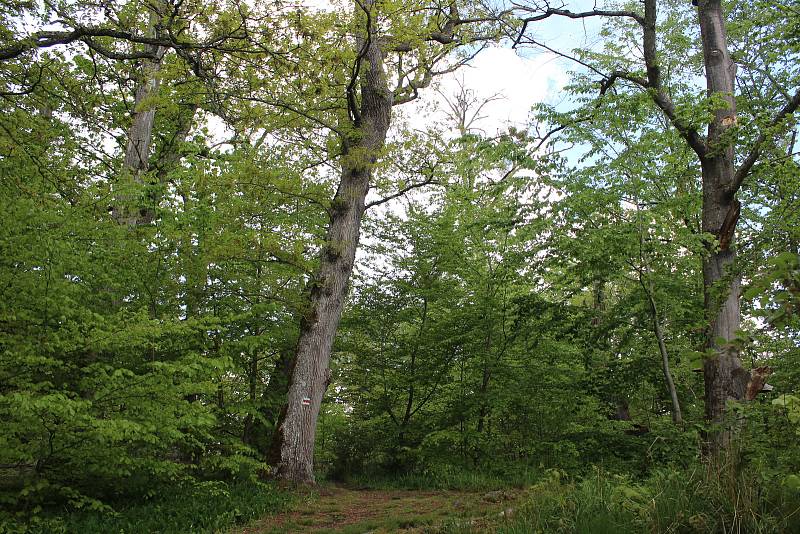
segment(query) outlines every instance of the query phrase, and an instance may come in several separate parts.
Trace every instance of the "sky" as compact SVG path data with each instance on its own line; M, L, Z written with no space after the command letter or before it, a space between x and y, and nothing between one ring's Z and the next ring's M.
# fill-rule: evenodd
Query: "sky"
M440 93L451 95L457 91L460 83L466 88L474 92L479 101L490 98L499 97L486 105L482 112L485 117L474 125L490 137L513 126L519 129L528 124L531 107L538 103L557 105L564 103L562 88L569 80L568 71L574 68L568 61L550 52L523 47L512 49L509 42L487 48L481 52L466 66L453 73L441 77L433 88L425 90L416 105L404 108L402 112L414 128L424 129L428 121L441 120L441 115L426 115L424 110L433 104L444 105L443 98ZM600 28L600 19L573 20L560 17L553 17L529 27L528 34L552 48L567 53L576 48L596 46L599 41L597 35ZM597 1L578 0L569 3L573 12L595 8Z
M508 126L523 127L528 123L530 109L534 104L543 102L554 103L560 98L560 89L568 80L564 64L550 54L541 54L531 57L523 57L510 48L497 46L484 50L468 65L438 80L437 88L425 90L419 102L404 111L412 127L424 129L428 122L437 120L438 114L425 115L424 109L430 104L445 105L443 96L452 97L459 89L459 84L474 92L479 102L488 99L492 99L481 111L482 118L473 125L489 136L507 129Z
M507 130L509 125L520 129L527 124L531 107L537 103L560 104L563 100L560 90L568 81L569 62L550 52L522 48L512 49L509 42L484 49L466 66L453 73L442 76L423 92L417 102L403 107L399 111L413 128L425 130L428 125L442 120L443 113L431 113L430 107L444 104L441 94L452 95L462 85L473 92L479 101L492 98L492 102L486 105L481 115L486 116L474 125L488 136ZM600 20L595 18L573 20L562 17L554 17L529 26L527 34L555 49L568 52L575 48L597 45ZM564 5L575 12L601 8L606 0L565 0ZM313 9L326 10L336 9L337 0L301 0L302 4ZM526 0L520 0L519 5L524 5ZM563 7L554 2L553 7Z

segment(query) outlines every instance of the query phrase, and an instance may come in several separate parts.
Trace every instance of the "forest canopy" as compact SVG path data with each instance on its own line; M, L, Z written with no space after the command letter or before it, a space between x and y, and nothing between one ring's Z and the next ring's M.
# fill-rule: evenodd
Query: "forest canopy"
M79 2L0 1L0 532L219 531L289 506L288 484L411 484L418 488L508 485L590 494L605 483L625 491L611 532L788 532L800 528L800 155L795 117L800 101L800 3L796 0L489 1L366 0L323 2L170 0ZM511 119L491 115L502 94L486 96L462 76L486 54L501 49L524 64L552 62L565 82ZM596 521L565 520L580 505L551 508L534 491L513 532L595 531Z

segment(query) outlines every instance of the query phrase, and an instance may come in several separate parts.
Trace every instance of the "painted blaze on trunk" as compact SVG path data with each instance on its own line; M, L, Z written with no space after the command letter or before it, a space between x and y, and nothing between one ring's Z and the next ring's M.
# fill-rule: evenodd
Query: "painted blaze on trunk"
M368 182L368 171L355 172L345 168L340 188L333 203L340 201L333 210L326 247L309 288L310 306L302 320L284 415L278 426L279 456L277 460L277 477L299 483L313 483L313 454L316 425L323 397L330 380L329 364L332 346L343 308L356 251Z

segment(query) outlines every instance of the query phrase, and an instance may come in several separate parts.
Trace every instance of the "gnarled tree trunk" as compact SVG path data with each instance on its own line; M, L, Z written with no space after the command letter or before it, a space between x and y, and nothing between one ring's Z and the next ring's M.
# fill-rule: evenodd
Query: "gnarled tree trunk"
M390 120L393 96L388 87L384 67L384 51L371 24L366 35L358 40L357 46L360 51L360 105L353 112L353 132L344 134L342 140L341 179L330 209L330 221L319 264L309 285L308 307L301 321L299 338L294 360L286 405L274 437L274 457L270 459L276 466L276 477L286 481L305 484L314 484L313 463L315 432L323 396L330 381L329 365L333 342L342 312L359 240L361 223L373 167L379 152L384 146ZM365 3L367 10L373 3L369 1Z

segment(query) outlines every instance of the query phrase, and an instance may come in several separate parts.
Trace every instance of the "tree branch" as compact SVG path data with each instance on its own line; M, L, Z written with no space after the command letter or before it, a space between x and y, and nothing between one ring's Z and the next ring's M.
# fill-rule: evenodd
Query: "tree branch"
M622 17L631 18L644 27L645 22L643 17L639 14L633 11L617 10L600 10L596 9L582 12L574 12L564 9L549 8L544 10L541 10L517 4L513 4L524 12L530 12L535 11L540 14L520 19L523 24L513 46L516 47L525 33L529 23L536 22L555 16L559 16L574 19L580 19L598 16L611 17Z
M94 38L109 38L121 40L137 44L168 48L185 53L190 50L198 51L211 50L233 51L221 46L224 42L230 39L247 39L247 34L238 34L239 28L205 42L182 41L167 27L168 37L160 36L148 36L112 28L104 27L76 25L73 30L53 31L42 31L36 32L10 45L0 49L0 61L14 59L29 51L78 42L83 42L93 50L111 59L158 59L154 52L149 51L121 53L111 50L97 43Z
M769 137L763 130L759 135L745 159L736 171L728 193L732 196L736 194L749 174L752 168L760 156L763 145ZM767 129L775 127L783 120L796 111L800 105L800 88L795 94L773 118L768 125Z
M514 43L515 47L520 44L529 23L544 20L553 16L558 16L576 19L595 17L624 17L633 19L641 26L643 33L643 44L646 79L624 71L615 71L605 76L601 83L601 96L614 85L616 80L623 79L631 82L648 91L653 101L701 160L706 154L705 143L701 135L690 125L678 117L674 104L662 87L657 57L656 38L656 0L644 0L645 10L644 16L632 11L595 9L581 12L572 12L568 10L555 8L539 9L522 6L516 6L527 12L537 11L538 14L522 19L523 25ZM596 72L600 71L582 62L578 62Z
M441 185L439 181L435 180L432 175L422 182L417 182L410 184L394 193L378 200L367 203L364 209L365 211L371 208L385 203L389 201L400 197L413 190L429 185Z

